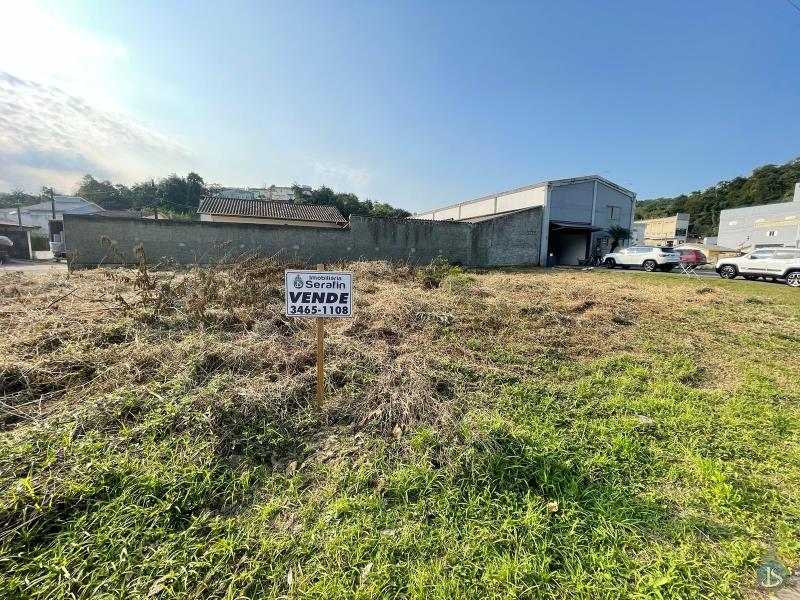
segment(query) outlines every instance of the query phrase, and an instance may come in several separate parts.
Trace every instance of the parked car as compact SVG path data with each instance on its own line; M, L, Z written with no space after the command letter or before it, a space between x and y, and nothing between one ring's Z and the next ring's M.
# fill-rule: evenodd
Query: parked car
M680 262L694 266L707 264L708 260L705 254L700 250L685 248L675 248L680 258Z
M761 277L775 281L783 278L790 287L800 288L800 248L771 248L756 250L742 256L721 259L715 264L715 269L720 276L727 279L733 279L739 276L752 280Z
M617 266L627 269L633 266L640 266L646 271L651 272L657 269L667 272L679 265L680 257L674 248L657 246L631 246L608 254L603 257L603 264L608 268L612 269Z
M3 264L7 262L11 252L11 248L13 247L13 241L9 238L5 236L0 236L0 264Z

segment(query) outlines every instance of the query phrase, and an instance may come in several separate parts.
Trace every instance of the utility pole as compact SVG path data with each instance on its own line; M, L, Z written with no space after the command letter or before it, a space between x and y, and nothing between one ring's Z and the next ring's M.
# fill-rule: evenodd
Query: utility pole
M21 211L21 205L18 204L16 208L17 208L18 225L21 227L22 226Z
M55 221L56 219L56 214L54 196L53 189L52 186L49 190L49 192L51 203L51 208L52 220ZM53 232L53 227L52 223L48 224L49 242L55 242L55 236Z

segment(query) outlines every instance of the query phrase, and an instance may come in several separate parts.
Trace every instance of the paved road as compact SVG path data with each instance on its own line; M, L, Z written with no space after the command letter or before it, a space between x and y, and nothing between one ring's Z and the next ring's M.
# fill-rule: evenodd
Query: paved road
M612 270L614 272L636 274L646 276L664 276L681 277L685 278L694 276L688 276L682 272L678 267L670 272L666 273L659 271L652 273L646 272L640 268L632 267L626 270L618 267ZM707 279L705 278L720 279L720 276L712 269L698 269L696 272L700 278ZM750 284L768 285L778 285L770 281L765 281L761 279L753 281L748 281L741 277L737 277L734 281ZM593 268L599 270L609 270L605 267L599 266ZM779 285L785 285L784 281L780 280ZM570 268L577 268L575 267L567 267Z
M16 259L11 259L10 262L0 265L0 277L4 274L35 274L51 272L67 272L67 267L66 262L42 261L27 261Z

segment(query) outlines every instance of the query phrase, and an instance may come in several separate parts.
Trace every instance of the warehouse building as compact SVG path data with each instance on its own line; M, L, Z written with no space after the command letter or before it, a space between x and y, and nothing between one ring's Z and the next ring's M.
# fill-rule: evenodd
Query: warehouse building
M788 202L730 209L721 211L718 240L719 245L744 251L765 247L800 247L800 182L795 187L793 202Z
M604 254L610 251L612 242L608 229L614 226L620 226L630 230L632 226L635 201L635 193L597 175L584 177L547 181L486 196L434 210L416 214L411 218L444 221L478 222L491 217L534 207L542 207L542 234L538 239L531 235L532 243L538 244L539 264L546 265L551 254L555 264L576 265L590 257L594 253Z

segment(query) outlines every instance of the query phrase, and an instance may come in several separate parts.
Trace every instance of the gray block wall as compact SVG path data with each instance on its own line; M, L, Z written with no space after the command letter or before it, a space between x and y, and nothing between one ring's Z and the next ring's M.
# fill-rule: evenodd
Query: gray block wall
M99 241L105 235L129 263L135 263L134 248L141 244L150 262L168 259L184 264L206 264L221 257L255 250L264 255L280 254L284 258L298 258L309 264L362 259L402 260L417 264L425 264L441 255L451 262L472 266L538 265L542 212L538 207L476 223L449 222L407 219L389 219L352 216L348 228L336 229L270 225L116 218L112 219L91 215L64 215L64 233L67 250L78 267L119 264L122 259Z

